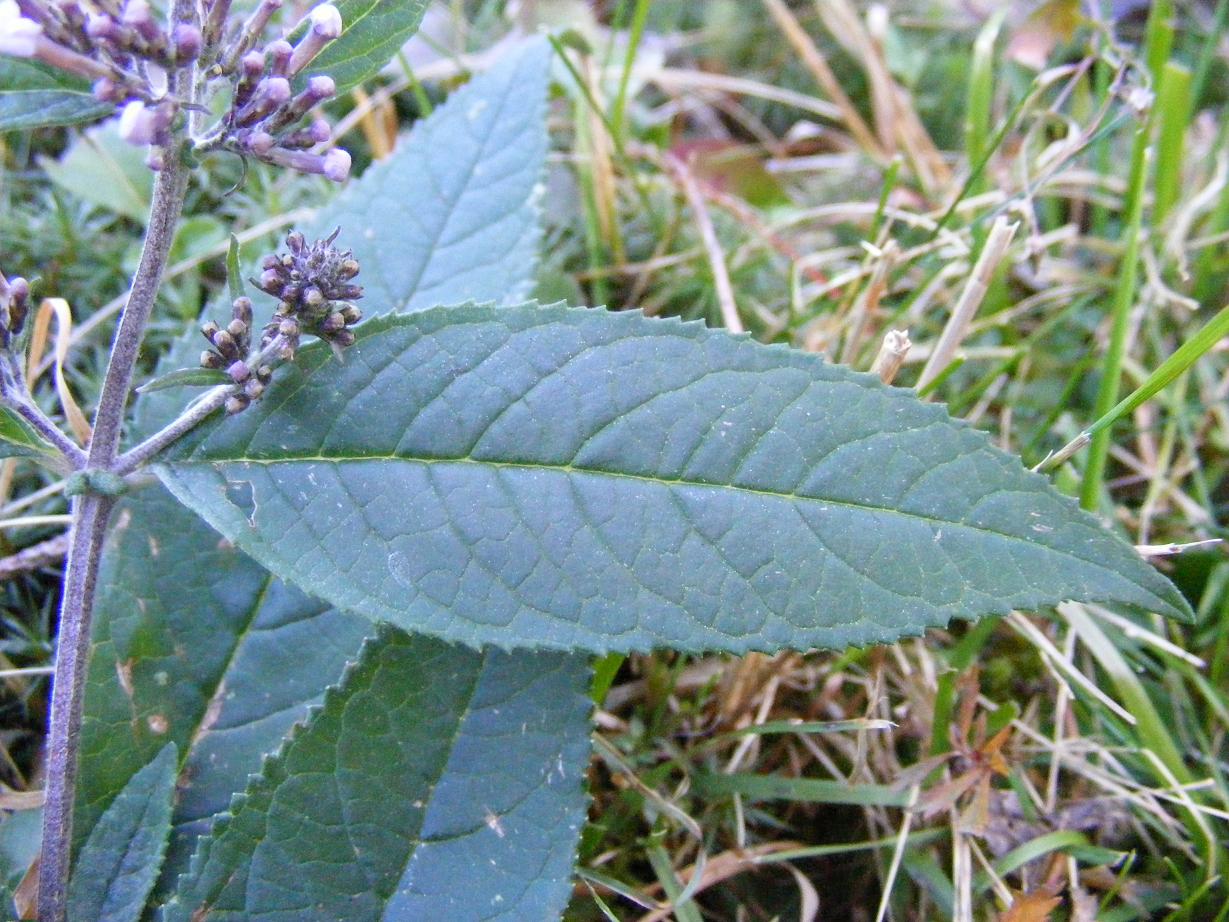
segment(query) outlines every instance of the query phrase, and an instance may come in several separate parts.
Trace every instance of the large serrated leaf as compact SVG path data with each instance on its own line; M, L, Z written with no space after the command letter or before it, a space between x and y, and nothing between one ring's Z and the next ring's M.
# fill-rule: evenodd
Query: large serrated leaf
M526 297L537 257L539 207L547 147L546 104L550 49L544 41L530 41L455 93L431 117L418 124L388 161L374 165L315 221L314 236L323 236L340 225L342 243L352 249L364 272L360 279L367 292L364 311L412 310L468 300L494 300L513 303Z
M418 29L427 5L427 0L338 0L335 4L341 14L344 29L341 36L327 46L306 68L306 74L327 74L335 80L339 92L345 92L376 74Z
M172 799L177 771L177 754L175 744L171 743L163 747L157 756L131 778L91 832L78 857L68 891L69 918L96 922L137 922L142 916L146 899L158 876L171 826Z
M299 922L524 919L557 918L569 898L574 843L585 812L583 777L588 757L588 670L584 656L554 653L481 653L385 628L305 730L296 733L201 844L188 875L165 910L165 922L295 919Z
M287 731L357 652L363 636L372 630L369 620L335 610L274 579L158 486L127 497L116 515L100 578L83 737L83 765L74 830L80 843L117 791L172 738L179 744L183 760L174 832L163 875L164 882L183 869L196 839ZM464 295L494 301L531 284L537 226L536 185L545 161L545 71L533 77L520 68L503 71L503 79L522 80L520 104L506 108L507 119L537 119L513 126L498 119L489 128L521 142L523 182L498 185L472 170L462 183L448 186L457 203L474 203L484 193L508 214L519 216L526 257L490 274L471 272L454 245L447 209L439 211L440 233L430 241L415 240L410 257L381 238L355 240L366 274L378 274L381 263L411 258L419 268L413 280L397 279L402 303L425 306L430 297L448 298L450 277L464 280ZM400 228L428 213L437 203L414 178L422 173L427 152L422 137L452 136L462 109L446 103L387 161L350 186L352 191L320 213L320 226L343 224L345 234L379 202L380 228ZM141 396L137 432L145 435L172 419L185 400L181 394L165 389ZM508 247L507 221L477 229L469 253L479 266ZM182 366L200 351L199 334L185 336L160 364L164 370ZM467 96L474 104L499 93L496 75L477 78ZM363 305L369 315L383 309L382 302Z
M1128 546L975 430L905 392L799 351L765 346L702 327L624 314L529 305L515 308L453 307L370 321L340 365L326 347L308 347L255 410L211 426L155 468L171 491L263 564L339 607L465 643L623 651L666 645L692 650L861 645L892 640L950 620L1077 599L1132 604L1175 617L1190 613L1184 598Z
M130 497L118 513L102 567L82 741L82 770L78 793L75 830L79 841L89 832L115 793L170 740L178 745L183 760L167 874L182 870L194 841L284 735L352 659L370 625L355 615L339 612L272 578L264 569L226 542L158 487Z
M0 55L0 131L33 129L38 127L69 125L98 119L113 111L113 106L99 102L93 95L89 82L36 61Z

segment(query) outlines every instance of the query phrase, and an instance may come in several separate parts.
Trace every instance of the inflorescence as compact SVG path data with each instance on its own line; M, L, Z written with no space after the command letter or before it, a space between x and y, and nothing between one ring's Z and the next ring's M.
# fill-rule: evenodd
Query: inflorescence
M340 250L334 246L338 231L309 245L304 235L296 231L287 235L288 253L268 255L262 262L262 274L251 282L262 291L279 300L272 319L263 329L258 351L252 352L252 301L242 296L232 304L232 319L225 328L212 321L204 324L201 331L212 347L201 355L201 367L224 371L235 385L224 407L229 414L239 413L264 394L277 362L292 360L305 333L327 341L338 354L356 341L351 327L361 319L361 312L350 301L362 298L362 288L353 282L360 269L350 250Z
M161 170L175 128L188 111L206 112L207 99L176 96L169 74L186 67L196 67L205 88L230 88L230 104L215 125L191 139L195 151L223 150L341 182L350 174L351 157L340 148L317 150L331 140L331 128L318 108L337 94L334 80L327 75L305 73L322 50L342 33L343 23L337 7L330 3L317 4L300 23L271 41L265 39L271 21L285 0L261 0L246 21L229 24L231 0L206 0L201 21L160 25L146 0L0 0L0 54L33 59L93 81L94 98L115 107L120 135L132 144L150 147L149 166Z

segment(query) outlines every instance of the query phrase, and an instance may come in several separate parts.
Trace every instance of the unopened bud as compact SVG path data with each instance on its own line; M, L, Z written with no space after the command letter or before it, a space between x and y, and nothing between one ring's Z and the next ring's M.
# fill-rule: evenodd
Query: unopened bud
M311 286L306 289L303 293L302 298L303 303L310 308L318 308L325 304L327 300L318 288Z
M356 337L352 331L348 329L343 329L329 336L329 341L334 347L346 348L354 344Z
M232 315L234 319L242 322L245 326L250 326L252 319L252 301L244 295L234 300L232 307Z
M286 337L291 338L295 337L299 335L299 325L296 319L288 318L283 320L279 323L278 330L279 334Z
M260 275L259 286L262 291L271 294L279 293L284 284L284 281L281 273L274 269L267 269Z
M244 387L244 394L253 401L259 399L263 394L265 390L265 385L253 377L247 381Z
M94 98L100 102L109 103L117 103L123 100L125 92L112 78L101 78L93 83L92 91Z
M360 266L357 260L349 258L342 261L339 274L346 280L352 279L358 275L360 271Z
M259 156L263 156L269 153L277 144L276 138L267 132L260 130L253 130L244 140L244 145L253 153Z
M179 23L174 28L172 35L172 40L175 52L175 58L177 62L183 62L195 60L200 54L203 46L203 38L200 28L190 23Z
M293 53L293 46L283 39L279 39L266 46L265 54L268 59L271 73L277 76L287 76L289 63Z
M341 35L343 28L342 16L335 5L326 3L313 8L308 17L310 25L306 33L295 48L288 69L289 74L296 75L332 41Z
M225 411L227 415L236 415L249 407L251 400L244 394L236 394L228 398L225 403Z
M334 182L340 183L345 181L348 177L351 169L352 163L351 157L348 152L339 148L334 148L325 155L322 172L324 176Z
M320 324L320 329L323 334L334 334L346 327L346 322L345 318L341 312L333 312L326 317Z
M158 119L153 111L138 99L126 104L119 115L118 133L121 138L131 144L138 146L152 144L158 131Z
M16 0L4 0L0 5L0 54L24 58L36 57L43 30L42 24L22 16Z
M292 231L287 234L286 243L290 250L296 254L301 254L306 246L306 238L300 231Z
M228 331L224 330L220 330L211 337L213 344L224 356L234 359L238 353L237 345Z
M204 337L212 343L213 336L219 332L220 328L216 322L212 321L208 321L201 325L201 332Z
M362 318L362 313L357 307L351 304L348 304L342 307L341 313L347 325L352 325L358 323Z
M227 368L227 373L235 383L241 383L245 381L249 378L251 373L247 364L241 360L233 363Z
M219 370L225 367L226 361L218 353L208 350L201 353L200 364L202 368Z
M227 330L231 336L235 338L237 342L246 336L248 332L248 325L241 320L237 319L233 319L227 326Z
M272 366L266 365L261 365L256 371L256 378L262 383L267 384L271 379L273 372Z

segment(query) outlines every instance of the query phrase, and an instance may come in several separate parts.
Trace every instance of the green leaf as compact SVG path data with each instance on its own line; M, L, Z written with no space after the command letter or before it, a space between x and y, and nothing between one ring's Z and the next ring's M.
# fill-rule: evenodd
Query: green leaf
M339 675L372 629L369 619L336 610L275 579L158 486L126 499L116 515L100 578L83 736L83 767L75 817L79 842L127 779L157 753L168 737L178 743L183 761L174 831L162 881L183 869L195 841L290 727ZM502 137L523 143L525 182L491 185L475 170L451 180L450 191L463 203L475 202L483 191L522 222L524 257L486 275L469 269L464 254L485 266L492 252L507 246L508 220L476 228L469 249L458 250L444 210L430 240L414 236L410 253L379 238L353 240L363 261L364 277L395 277L403 300L424 307L436 298L450 299L449 280L456 276L471 295L491 299L528 288L532 279L537 225L536 190L545 159L545 68L531 81L522 69L505 70L505 79L527 79L524 95L538 94L537 104L512 107L507 118L536 118L536 124L505 125ZM321 211L320 225L354 227L358 216L379 208L380 227L402 227L434 206L436 197L416 181L425 168L423 138L450 134L460 109L449 104L439 108L389 160L350 186L353 192ZM171 420L183 406L182 393L165 389L144 393L139 403L137 433L145 436ZM188 331L161 364L164 370L187 365L199 351L199 333ZM477 79L455 96L479 106L496 87L494 73ZM395 275L410 260L418 267L414 279ZM376 169L386 172L387 186L370 178ZM518 207L510 198L518 188L523 199ZM363 303L369 315L381 305Z
M442 919L556 919L568 901L575 841L586 810L583 782L589 751L588 667L584 656L554 653L476 652L387 628L367 646L360 661L307 727L296 733L203 841L174 900L165 907L165 922L285 919L353 922Z
M40 158L40 164L52 182L86 202L142 223L146 222L152 190L152 173L145 164L143 150L120 139L114 122L85 131L58 160Z
M92 829L115 794L170 741L177 744L181 757L173 834L163 879L183 870L194 842L258 767L262 756L275 750L286 732L339 676L371 628L365 619L338 611L281 582L228 543L157 486L126 498L116 515L101 569L82 738L82 768L77 799L75 828L79 842Z
M160 375L138 388L138 392L143 394L171 388L190 387L210 387L231 382L232 380L224 371L197 367L180 369Z
M515 303L529 294L540 236L539 219L547 145L546 110L550 48L537 39L506 55L492 70L472 80L412 131L389 160L372 166L359 180L351 184L316 222L309 236L324 237L340 224L344 246L351 247L363 270L365 314L418 309L470 300Z
M905 392L805 353L767 346L692 324L652 320L639 314L528 306L452 307L369 321L340 365L324 345L309 346L274 382L264 402L238 417L208 425L154 469L172 492L265 566L343 609L469 644L627 651L667 644L689 650L840 647L890 641L948 621L1077 599L1127 604L1178 617L1190 616L1184 597L1124 543L977 431Z
M335 4L341 14L344 27L342 35L327 46L306 68L305 74L327 74L335 80L340 93L355 87L379 72L418 29L427 6L427 0L339 0ZM298 27L295 34L302 34L304 28Z
M161 865L171 827L171 804L176 779L177 753L175 745L169 742L153 760L133 776L94 827L76 859L68 896L70 918L100 922L138 922Z
M27 458L63 473L67 472L63 458L54 447L42 440L32 428L11 409L0 406L0 458Z
M25 130L41 127L70 125L102 118L114 110L113 106L96 101L87 81L36 61L0 55L0 131Z

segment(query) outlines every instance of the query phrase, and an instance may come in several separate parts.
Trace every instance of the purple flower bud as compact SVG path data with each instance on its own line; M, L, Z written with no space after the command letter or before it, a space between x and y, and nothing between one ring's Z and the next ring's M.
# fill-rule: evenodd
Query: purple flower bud
M235 383L241 383L247 380L251 375L250 369L246 363L240 360L233 363L227 369L227 373Z
M348 176L351 164L350 155L341 149L333 149L323 156L306 151L290 150L283 148L276 148L264 159L273 164L290 168L302 172L323 175L335 182L344 181Z
M120 137L129 143L138 146L143 146L153 143L158 129L158 119L155 112L146 107L142 101L135 100L124 106L120 113L118 131Z
M343 22L338 8L329 2L316 6L308 15L310 26L307 32L295 48L288 70L291 75L299 73L309 62L315 58L326 45L341 35L343 28Z
M266 45L265 54L270 62L270 69L273 74L279 76L287 76L290 59L293 54L293 46L283 39L279 39Z
M259 286L261 290L270 293L279 292L284 286L284 282L281 273L274 269L266 269L260 277Z
M128 0L121 17L121 22L135 30L140 37L152 45L159 47L163 45L165 38L159 25L151 13L147 0Z
M160 172L165 168L166 160L164 151L156 146L150 149L145 161L147 167L154 172Z
M253 313L252 303L250 299L244 295L234 300L232 307L232 315L235 320L239 320L246 326L251 324Z
M240 125L252 125L262 120L270 115L291 98L291 90L289 81L281 77L266 77L258 84L252 101L239 112L237 120Z
M325 75L318 75L309 78L305 92L317 102L321 102L333 98L336 94L336 83L332 77Z
M263 74L265 69L265 58L262 53L255 51L251 51L243 56L241 63L242 73L244 77L255 80Z
M203 45L203 37L199 27L189 23L179 23L174 28L172 35L176 61L181 62L194 60L200 55Z
M85 32L90 38L114 41L119 37L120 30L118 25L114 19L105 13L89 13L86 19Z
M262 157L268 154L276 145L277 141L273 136L267 132L259 130L254 130L245 139L245 146L254 154Z
M248 380L244 388L244 394L252 400L257 400L262 396L265 390L265 385L258 380L253 378Z
M94 98L101 102L116 103L122 102L126 94L123 88L110 78L101 78L93 84L92 90Z
M348 178L352 164L351 156L346 151L339 148L334 148L325 155L322 172L325 177L336 183L344 182Z
M225 403L225 411L227 415L235 415L246 409L250 404L250 399L244 394L238 394L228 398Z
M16 0L0 0L0 54L26 58L34 57L37 53L43 29L41 24L31 19L22 16Z
M323 119L314 119L309 128L309 135L312 141L316 143L324 143L330 139L332 133L328 122Z

